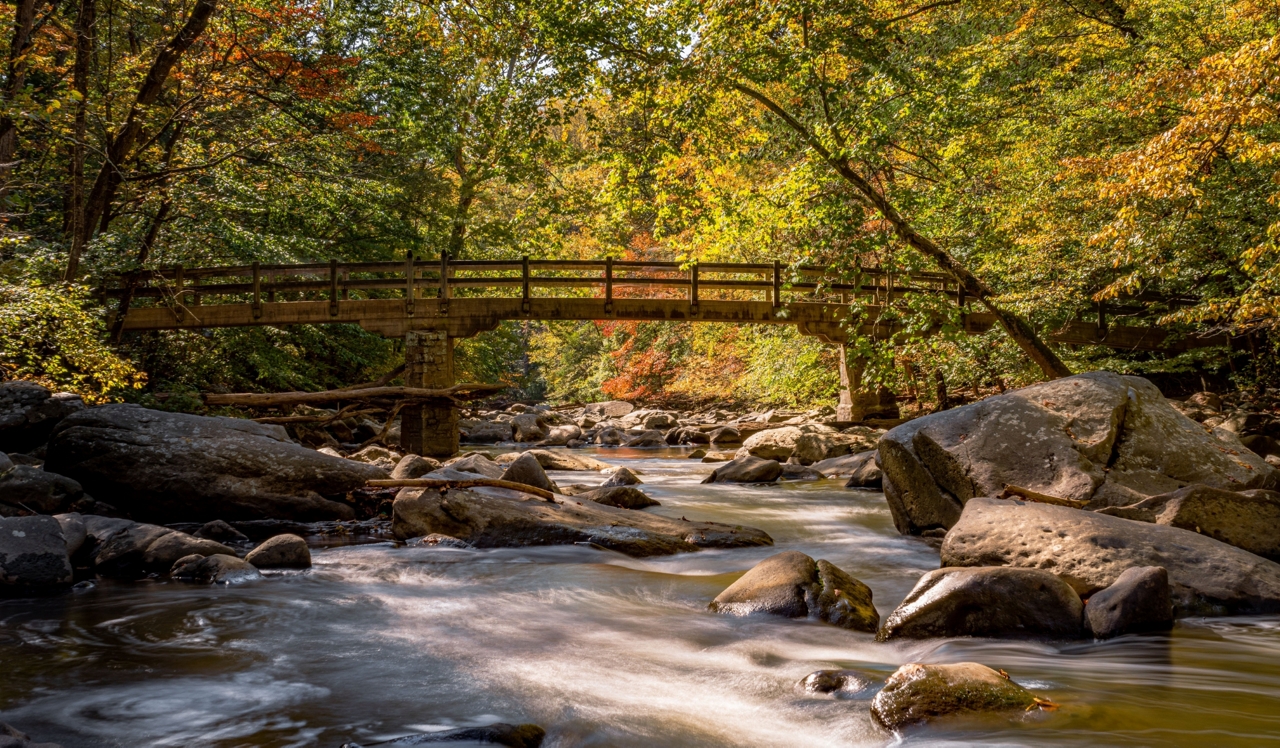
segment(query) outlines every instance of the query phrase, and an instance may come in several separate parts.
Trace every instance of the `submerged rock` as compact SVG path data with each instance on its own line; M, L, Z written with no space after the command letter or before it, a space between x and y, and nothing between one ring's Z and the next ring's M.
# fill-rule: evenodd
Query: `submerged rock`
M1160 567L1134 567L1124 571L1112 585L1090 597L1085 608L1085 622L1095 638L1106 639L1124 634L1166 629L1172 625L1173 619L1172 599L1167 571Z
M797 684L800 691L811 694L822 694L848 698L867 690L873 685L873 681L864 674L851 670L838 670L830 669L817 671L808 675Z
M811 557L796 551L786 551L770 557L759 563L715 598L708 607L715 612L742 615L762 612L791 618L811 618L858 631L875 632L880 619L874 607L870 588L825 560L814 561Z
M245 561L260 569L293 568L309 568L312 564L310 552L305 539L293 534L281 534L268 539L245 556Z
M996 637L1072 639L1081 637L1083 605L1079 596L1067 583L1048 571L1008 567L941 568L926 573L898 607L886 620L876 638L881 641L903 638L958 637Z
M715 469L702 483L732 482L753 483L770 483L775 481L783 474L783 466L775 460L767 460L748 455L743 457L738 457Z
M959 523L947 534L941 549L942 566L1011 566L1052 570L1084 598L1111 585L1131 566L1160 566L1168 571L1176 617L1280 612L1280 564L1193 532L1167 526L1139 522L1068 507L1022 501L975 498L970 500Z
M76 480L97 499L113 504L135 518L164 523L271 518L303 520L352 519L355 515L350 505L326 497L339 498L373 478L385 477L386 471L354 461L330 457L289 441L283 428L239 419L162 412L129 405L109 405L82 410L62 420L50 440L46 468Z
M977 663L968 662L953 664L908 664L901 667L887 680L885 686L872 700L871 713L874 719L887 729L896 731L914 724L962 713L1021 712L1038 705L1034 694L992 669Z
M29 516L25 517L0 518L0 594L18 594L71 585L72 571L65 537L59 520L49 516Z
M545 730L539 726L531 724L514 725L502 723L497 723L480 727L459 728L437 732L407 736L377 743L380 746L412 746L459 742L500 745L509 748L539 748L545 738ZM363 748L355 743L346 743L341 748Z
M669 519L661 516L572 499L552 503L530 495L504 489L488 488L472 490L407 489L400 492L393 505L392 531L401 541L435 532L455 537L479 547L515 547L583 543L592 544L637 557L672 554L714 547L724 548L772 545L772 539L765 532L751 527Z

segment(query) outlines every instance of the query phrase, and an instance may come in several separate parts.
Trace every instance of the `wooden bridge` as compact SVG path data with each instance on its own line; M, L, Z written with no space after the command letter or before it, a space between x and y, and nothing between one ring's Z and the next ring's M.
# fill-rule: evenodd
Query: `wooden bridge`
M496 328L503 320L632 320L795 325L800 333L839 345L858 335L888 340L905 329L885 314L911 294L930 294L960 308L964 332L981 335L997 323L993 314L969 309L971 300L950 276L938 273L897 274L876 268L854 268L843 274L819 267L785 267L778 263L693 263L605 260L455 260L446 253L431 261L408 257L402 262L259 264L206 268L175 267L120 276L120 286L103 291L120 302L111 326L116 336L129 331L240 326L347 323L390 337L406 339L406 386L443 387L453 385L453 341ZM1226 343L1218 338L1170 340L1160 327L1108 325L1107 310L1099 306L1093 320L1076 319L1048 337L1065 344L1098 344L1129 350L1178 350ZM401 428L406 449L426 455L452 454L457 448L456 413L448 406L423 406L422 418L406 413ZM855 329L847 325L853 303L865 308L864 323Z

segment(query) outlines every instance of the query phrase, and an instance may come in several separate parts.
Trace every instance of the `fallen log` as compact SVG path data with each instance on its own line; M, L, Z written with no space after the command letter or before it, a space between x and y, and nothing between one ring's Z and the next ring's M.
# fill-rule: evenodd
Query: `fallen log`
M1028 489L1013 485L1006 485L999 498L1004 499L1016 498L1033 502L1077 508L1082 508L1089 502L1058 497L1033 491Z
M441 389L435 389L395 386L373 387L355 390L330 390L318 392L256 393L205 393L201 396L205 405L214 406L257 407L278 407L300 405L315 405L343 401L366 400L381 398L396 398L416 400L444 400L457 401L481 396L504 389L507 385L464 383Z
M402 487L447 488L493 487L515 490L534 495L555 503L555 493L521 483L497 479L466 479L458 480L417 478L415 479L376 479L367 481L366 485L373 487Z

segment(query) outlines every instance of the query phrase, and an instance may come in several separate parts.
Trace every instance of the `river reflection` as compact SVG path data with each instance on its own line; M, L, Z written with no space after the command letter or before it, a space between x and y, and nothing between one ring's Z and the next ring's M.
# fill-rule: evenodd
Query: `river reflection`
M0 717L37 737L67 746L337 746L348 739L367 743L413 732L502 721L539 723L548 729L547 746L881 746L896 742L868 718L870 691L850 700L799 693L794 684L817 668L851 668L882 678L907 661L977 661L998 668L1063 705L1055 713L951 724L908 734L905 745L1253 746L1280 742L1280 617L1184 620L1167 636L1130 636L1099 644L955 640L878 644L870 636L805 621L714 616L705 609L711 598L757 561L783 548L830 560L870 586L884 617L939 556L925 541L897 536L881 494L843 489L838 481L755 487L698 484L711 467L680 458L681 450L601 450L596 457L637 470L666 515L746 524L766 529L777 548L710 551L644 561L583 547L469 551L376 544L316 550L313 569L228 588L201 588L163 582L99 585L96 589L45 599L0 601ZM602 475L551 473L559 483L600 483Z

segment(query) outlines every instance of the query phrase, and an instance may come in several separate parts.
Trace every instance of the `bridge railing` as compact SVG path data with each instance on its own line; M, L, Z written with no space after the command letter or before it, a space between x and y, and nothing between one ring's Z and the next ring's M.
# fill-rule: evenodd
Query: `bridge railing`
M946 274L925 272L893 273L874 267L853 267L846 275L853 283L831 269L811 266L790 267L775 263L694 263L612 260L456 260L446 253L436 259L420 259L409 255L401 262L343 262L283 264L256 263L232 266L187 268L180 266L121 275L120 287L103 290L106 297L124 298L126 306L135 299L159 299L180 305L202 305L212 297L219 303L254 303L299 300L346 300L355 292L368 298L441 299L479 295L542 297L567 291L605 299L684 296L693 304L719 296L758 298L781 305L785 295L805 301L861 297L884 305L907 293L943 294L962 307L966 300L963 290Z

